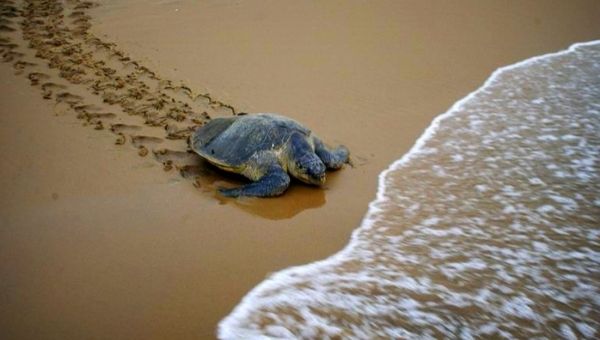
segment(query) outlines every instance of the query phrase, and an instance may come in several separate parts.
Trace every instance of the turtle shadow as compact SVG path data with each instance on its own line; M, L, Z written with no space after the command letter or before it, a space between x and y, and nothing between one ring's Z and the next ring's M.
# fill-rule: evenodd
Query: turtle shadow
M277 197L267 198L256 198L252 197L230 198L224 197L215 192L215 197L221 202L225 204L231 203L240 208L244 211L253 215L272 220L278 220L289 219L308 209L314 209L323 206L326 202L325 189L307 185L296 180L292 180L290 186L283 195Z
M272 220L279 220L291 218L308 209L314 209L323 206L326 201L326 188L321 188L308 185L292 178L290 186L283 195L277 197L267 198L242 197L236 198L225 197L218 193L218 189L222 187L231 187L240 186L249 183L249 180L240 175L223 171L214 166L199 156L193 164L180 168L180 172L183 177L193 179L195 187L202 192L210 195L221 204L227 204L232 205L252 215Z

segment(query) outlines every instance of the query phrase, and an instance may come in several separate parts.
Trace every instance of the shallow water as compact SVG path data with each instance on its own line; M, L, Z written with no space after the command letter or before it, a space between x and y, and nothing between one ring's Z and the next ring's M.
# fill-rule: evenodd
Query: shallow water
M600 42L574 45L567 51L535 58L496 71L484 86L456 104L445 114L436 119L410 152L381 175L379 193L361 227L355 231L351 243L341 252L326 260L277 273L254 289L220 325L219 334L221 338L245 338L262 335L287 338L359 337L442 337L451 335L466 338L479 336L597 338L600 324L600 185L598 166L600 149Z

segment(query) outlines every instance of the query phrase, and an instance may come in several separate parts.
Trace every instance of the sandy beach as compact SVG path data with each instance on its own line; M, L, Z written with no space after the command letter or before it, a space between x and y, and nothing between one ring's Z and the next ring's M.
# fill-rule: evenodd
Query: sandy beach
M79 1L67 2L65 13L86 12L70 17L92 25L70 24L83 42L93 41L82 30L119 51L154 74L148 82L175 84L196 93L208 93L218 105L208 105L212 116L229 114L226 104L241 112L278 112L304 123L330 144L344 144L351 150L354 165L330 174L323 190L294 183L283 197L272 199L223 199L214 192L218 185L240 181L208 167L202 167L199 181L181 176L175 167L169 169L153 150L185 151L184 140L164 138L164 127L150 128L124 107L115 108L114 124L138 124L148 136L162 136L160 142L148 138L141 142L149 152L145 157L126 130L124 145L116 144L121 136L109 130L110 121L88 115L78 120L77 105L105 106L100 96L90 91L94 78L77 83L63 77L30 47L22 32L23 13L4 19L15 31L3 30L3 62L0 66L0 148L5 158L0 177L0 260L1 292L0 328L8 339L104 338L123 339L181 339L214 338L216 326L254 286L275 271L325 258L344 247L375 196L378 174L408 150L434 118L477 87L498 67L600 37L600 5L595 1L548 2L544 1L506 2L362 1L295 2L263 1L126 1L98 1L99 6L78 6ZM45 90L32 79L31 72L42 72L61 87L44 100ZM99 60L113 61L96 45ZM66 91L78 97L71 103L60 94ZM169 152L174 163L187 156ZM21 58L37 65L16 64ZM24 54L6 57L8 50ZM25 12L24 1L14 5ZM179 95L174 89L160 94Z

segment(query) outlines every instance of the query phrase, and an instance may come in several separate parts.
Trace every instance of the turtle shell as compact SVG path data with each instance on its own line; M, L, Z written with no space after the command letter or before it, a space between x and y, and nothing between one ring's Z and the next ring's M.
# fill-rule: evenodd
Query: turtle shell
M214 119L204 126L195 131L191 139L191 146L194 151L212 163L226 170L236 172L242 171L247 161L255 154L262 151L276 151L282 148L294 132L300 133L308 138L312 132L292 119L272 114L258 114Z

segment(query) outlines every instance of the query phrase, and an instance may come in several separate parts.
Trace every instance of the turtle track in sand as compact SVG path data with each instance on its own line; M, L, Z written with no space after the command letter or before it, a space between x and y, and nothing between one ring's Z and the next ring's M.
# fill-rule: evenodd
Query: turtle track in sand
M116 135L115 145L128 145L141 157L153 155L155 160L163 165L165 171L178 170L183 178L195 179L195 186L202 186L200 175L207 172L200 158L188 150L187 139L196 127L203 125L213 117L237 115L235 107L214 99L207 93L200 93L184 84L165 79L119 50L114 43L106 42L89 32L91 18L87 12L98 4L89 1L73 0L64 1L48 0L41 1L27 0L22 1L0 0L0 55L3 62L12 64L16 74L27 77L32 87L38 89L43 98L54 104L55 115L70 115L82 121L82 125L91 127L104 133L110 132Z

